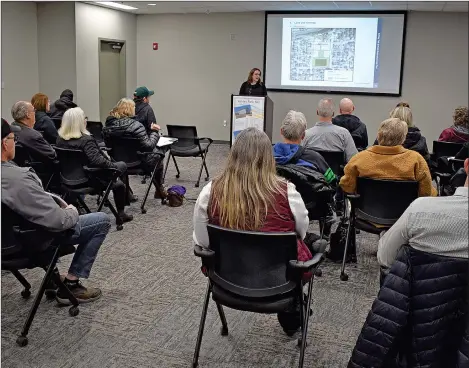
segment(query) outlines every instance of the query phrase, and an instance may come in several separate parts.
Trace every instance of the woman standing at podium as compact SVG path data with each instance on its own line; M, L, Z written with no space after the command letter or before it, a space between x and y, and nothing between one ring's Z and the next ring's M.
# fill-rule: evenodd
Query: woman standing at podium
M249 73L248 80L243 83L240 88L239 95L246 96L267 96L266 86L262 83L261 78L261 71L257 68L253 68Z

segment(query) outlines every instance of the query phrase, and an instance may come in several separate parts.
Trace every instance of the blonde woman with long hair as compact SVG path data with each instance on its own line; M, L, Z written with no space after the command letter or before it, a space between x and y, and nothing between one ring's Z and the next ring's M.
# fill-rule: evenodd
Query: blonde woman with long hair
M154 178L155 190L154 198L165 198L167 195L162 183L163 165L160 153L164 153L156 146L160 136L157 132L160 127L155 124L150 125L152 132L148 135L143 124L135 119L135 102L128 98L122 98L111 111L109 116L106 120L105 126L103 130L103 134L106 140L112 140L113 136L117 138L126 137L137 139L139 143L139 150L143 152L155 152L155 155L148 155L146 163L152 170L156 164L158 168ZM131 201L135 201L136 197L132 195Z
M300 194L296 191L295 186L276 174L276 166L272 151L272 145L267 135L263 132L255 128L248 128L239 134L231 150L225 169L218 177L204 187L199 196L194 209L194 227L193 240L200 246L209 247L209 239L207 229L207 223L232 229L252 231L271 232L288 232L295 231L298 235L298 260L305 261L311 259L312 255L310 251L303 241L309 224L308 213ZM279 321L287 334L299 327L299 315L294 313L289 315L279 314Z

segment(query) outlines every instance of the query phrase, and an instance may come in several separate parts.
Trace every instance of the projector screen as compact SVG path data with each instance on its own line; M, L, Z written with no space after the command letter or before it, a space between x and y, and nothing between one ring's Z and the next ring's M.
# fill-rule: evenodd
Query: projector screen
M351 93L400 96L401 92L401 79L406 17L405 12L380 13L296 13L266 12L266 19L264 80L267 90L298 92L298 91Z

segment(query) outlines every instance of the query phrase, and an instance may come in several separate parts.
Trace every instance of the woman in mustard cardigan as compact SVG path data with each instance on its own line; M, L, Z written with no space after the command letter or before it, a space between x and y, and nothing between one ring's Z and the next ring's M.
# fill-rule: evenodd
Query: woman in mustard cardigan
M431 175L428 166L424 158L418 153L414 151L406 149L402 146L405 140L408 128L406 123L396 118L391 118L382 122L378 131L378 145L372 146L365 150L353 156L344 169L344 175L340 181L340 185L344 192L349 193L356 193L357 177L365 177L377 179L402 180L417 181L419 186L419 196L436 196L437 192L434 187L433 189Z

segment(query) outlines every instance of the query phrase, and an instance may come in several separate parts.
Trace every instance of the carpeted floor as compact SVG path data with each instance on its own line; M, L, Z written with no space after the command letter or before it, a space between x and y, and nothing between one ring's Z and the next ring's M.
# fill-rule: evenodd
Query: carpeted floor
M58 307L55 301L42 301L29 334L29 345L23 348L18 347L15 342L33 298L24 301L20 295L21 286L11 274L2 272L1 293L2 367L92 368L123 367L190 367L196 340L206 282L205 277L201 274L199 260L193 256L191 235L193 202L188 201L180 208L168 208L152 198L153 190L147 205L148 213L141 215L138 202L130 208L134 221L124 225L124 231L116 231L114 225L103 246L93 268L90 280L84 283L102 288L103 296L99 301L81 306L79 315L75 318L68 316L68 309ZM339 265L327 263L322 267L324 277L315 279L313 307L314 311L309 330L309 345L306 350L305 367L345 367L363 323L378 289L378 266L376 261L377 237L363 232L358 236L358 265L348 267L349 282L339 281ZM213 302L209 309L199 364L200 368L283 367L295 367L298 363L299 350L296 346L296 339L287 337L278 325L275 315L261 315L225 309L230 331L228 338L219 336L220 323ZM201 159L196 158L178 160L182 174L180 179L175 179L175 168L171 162L167 176L166 185L181 184L188 189L187 197L195 199L201 188L194 188ZM221 170L227 156L228 145L214 145L208 156L208 166L212 176ZM33 270L23 272L32 285L33 297L43 276L43 271ZM131 178L132 188L142 199L145 187L138 178ZM61 272L66 272L71 258L66 256L59 266Z

